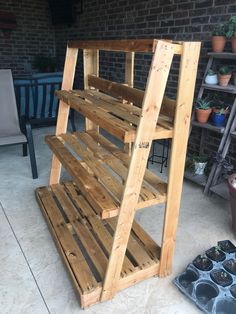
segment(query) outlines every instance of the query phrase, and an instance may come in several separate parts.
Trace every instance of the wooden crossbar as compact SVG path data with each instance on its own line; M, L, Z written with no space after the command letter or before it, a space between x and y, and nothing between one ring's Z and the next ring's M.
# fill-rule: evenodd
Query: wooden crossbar
M123 40L113 40L95 41L91 40L87 41L68 41L68 48L89 49L95 49L107 51L111 51L134 52L151 52L153 53L157 44L158 40L156 39L127 39ZM173 41L174 53L177 54L181 54L182 52L182 46L180 42L178 43L174 43ZM173 42L170 40L165 40L168 42Z

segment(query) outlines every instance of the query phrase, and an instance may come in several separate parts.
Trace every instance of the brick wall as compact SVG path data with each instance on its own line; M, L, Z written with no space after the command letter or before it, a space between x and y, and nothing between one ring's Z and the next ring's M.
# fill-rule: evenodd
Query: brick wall
M219 23L224 23L231 16L236 14L236 5L235 0L201 0L197 1L183 0L138 0L134 1L130 0L126 1L122 0L91 0L89 1L84 1L83 13L77 16L77 22L71 27L60 26L55 29L56 33L56 49L60 60L64 59L66 43L67 39L105 39L128 38L169 38L175 40L188 40L201 41L202 45L197 82L196 95L203 75L207 60L207 52L211 50L210 38L212 29ZM110 58L105 54L102 54L100 64L102 70L105 64L109 70L101 71L103 77L122 82L124 79L123 54L115 54ZM150 63L150 57L141 55L137 55L135 59L135 87L140 88L144 88ZM204 152L209 155L214 154L219 144L219 138L214 132L206 132ZM178 64L177 58L172 69L172 74L167 87L167 93L171 96L175 95L178 72L176 69ZM192 152L199 152L200 136L199 129L194 128L189 143L189 150ZM230 154L231 161L236 165L235 152L235 144L231 145ZM230 45L228 42L226 49L230 49Z
M39 52L53 55L56 51L60 67L63 68L67 39L107 39L130 38L168 38L176 40L202 40L202 47L198 73L196 94L200 83L207 60L206 53L211 50L210 38L211 32L215 25L226 21L231 16L236 14L236 5L235 0L200 0L196 1L184 0L91 0L83 1L83 13L79 13L79 4L77 8L77 22L71 26L63 25L51 26L49 9L47 0L9 0L0 4L0 10L10 11L16 15L17 27L9 39L5 39L0 32L0 49L1 53L0 68L12 67L14 74L26 74L26 64L30 63L34 55ZM124 80L124 54L116 53L109 57L108 53L102 53L100 60L100 66L103 77L121 82ZM135 87L144 88L150 63L150 56L137 54L135 60ZM178 59L176 59L172 68L172 74L167 87L167 94L174 97L178 73L177 69ZM219 141L216 133L208 132L206 136L206 142L212 145L205 145L205 153L210 154L216 150ZM190 138L189 151L199 151L199 129L194 129ZM235 153L235 144L231 145L230 157L236 166ZM81 87L82 81L82 67L80 67L76 85ZM229 42L226 49L230 49Z
M4 38L2 31L0 31L0 68L11 68L15 76L20 76L29 74L31 65L34 55L42 53L55 56L55 40L54 29L53 29L50 21L48 4L47 0L9 0L0 2L0 11L10 12L15 15L17 24L16 29L12 31L9 38Z

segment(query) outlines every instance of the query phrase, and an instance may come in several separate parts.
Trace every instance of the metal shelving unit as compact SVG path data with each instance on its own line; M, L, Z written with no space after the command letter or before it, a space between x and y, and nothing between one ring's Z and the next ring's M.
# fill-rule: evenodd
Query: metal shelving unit
M231 108L230 114L227 121L225 126L217 127L210 123L205 123L203 124L196 121L193 113L192 118L191 125L195 127L201 128L201 132L200 147L199 153L202 154L203 150L204 139L206 134L206 130L212 131L222 135L219 146L218 145L217 155L224 159L227 155L231 139L236 137L236 96ZM222 170L222 165L215 161L212 166L208 178L204 175L201 176L192 174L190 171L185 171L185 178L194 182L204 187L204 193L207 194L211 191L227 199L229 198L227 188L225 181L220 181ZM217 53L211 52L208 53L209 59L206 68L203 80L198 94L198 98L202 98L204 92L208 90L212 91L223 92L231 94L236 94L236 86L229 84L228 86L224 87L217 85L210 85L205 83L205 77L209 69L214 65L215 59L234 60L236 61L236 53L230 53L226 52L222 53Z

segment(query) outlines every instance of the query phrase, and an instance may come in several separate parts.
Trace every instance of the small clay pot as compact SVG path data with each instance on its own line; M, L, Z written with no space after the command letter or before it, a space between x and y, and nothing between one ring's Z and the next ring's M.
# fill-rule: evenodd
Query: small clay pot
M232 75L233 74L226 74L224 75L218 74L219 84L221 86L226 87L228 84Z
M236 85L236 72L234 72L233 75L233 80L235 87Z
M210 108L206 110L200 109L196 109L196 115L197 121L201 123L205 123L207 122L212 111L212 109Z
M212 48L213 52L223 52L226 42L226 38L223 36L212 36Z
M236 36L234 36L231 38L232 52L235 53L236 53Z

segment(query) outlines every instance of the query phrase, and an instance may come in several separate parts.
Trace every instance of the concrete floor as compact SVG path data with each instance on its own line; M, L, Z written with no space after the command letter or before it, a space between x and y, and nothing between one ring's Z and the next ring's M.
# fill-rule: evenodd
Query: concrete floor
M49 313L62 314L83 313L87 314L98 313L102 314L107 313L171 314L200 313L196 306L180 293L172 283L173 278L180 273L195 256L212 246L219 240L226 239L236 242L230 227L229 203L215 196L207 197L202 194L201 188L188 182L184 182L184 185L173 266L173 273L170 277L162 279L152 278L136 285L117 294L113 300L96 305L86 310L81 310L71 284L46 225L45 221L35 200L34 191L37 186L47 185L51 159L51 154L44 142L44 134L53 133L53 128L34 130L34 136L39 175L39 179L32 181L29 159L28 157L22 158L20 146L5 147L0 148L0 244L0 314L7 314L40 314ZM136 218L151 235L155 240L160 241L162 228L163 212L163 207L158 206L138 211ZM159 166L155 164L152 168L158 171Z

